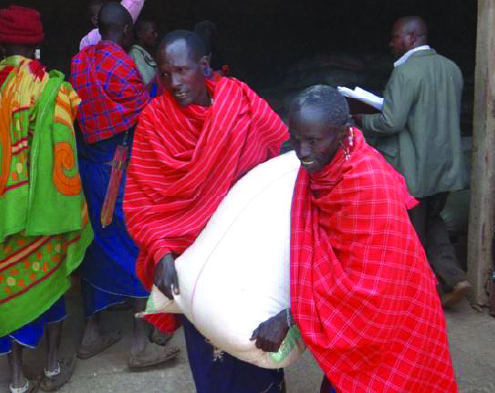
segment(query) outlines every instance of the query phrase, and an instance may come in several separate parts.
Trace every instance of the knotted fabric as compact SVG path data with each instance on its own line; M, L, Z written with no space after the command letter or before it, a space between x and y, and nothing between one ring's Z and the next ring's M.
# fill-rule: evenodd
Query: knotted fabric
M428 264L423 250L408 217L407 208L414 207L415 201L408 193L404 180L383 158L378 152L366 144L360 131L353 128L354 142L347 145L350 157L340 148L330 164L317 174L311 175L301 167L296 183L291 215L291 310L309 348L337 391L346 393L369 392L383 393L390 392L456 392L456 385L443 314L435 288L436 280Z
M40 18L39 12L33 9L11 5L8 8L0 10L0 43L23 45L36 45L43 41L44 37L43 28Z
M124 210L128 231L142 250L138 262L138 273L146 288L150 289L153 282L155 266L167 252L179 255L194 241L224 197L235 182L253 167L278 154L281 145L288 137L287 128L265 101L260 98L245 84L235 79L225 77L217 81L206 81L208 91L213 102L210 107L191 105L182 109L168 92L156 99L143 111L135 134L130 163L128 170L124 201Z

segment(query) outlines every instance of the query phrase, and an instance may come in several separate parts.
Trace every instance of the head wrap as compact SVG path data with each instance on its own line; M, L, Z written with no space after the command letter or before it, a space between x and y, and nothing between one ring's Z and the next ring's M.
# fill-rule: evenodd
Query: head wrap
M0 43L5 43L25 45L35 45L43 41L44 35L39 12L30 8L15 6L13 5L5 9L0 9Z

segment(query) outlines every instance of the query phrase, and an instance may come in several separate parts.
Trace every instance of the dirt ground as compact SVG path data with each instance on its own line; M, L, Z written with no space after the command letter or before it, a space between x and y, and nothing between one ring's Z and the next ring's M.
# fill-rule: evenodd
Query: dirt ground
M128 372L126 368L127 352L130 346L132 326L131 312L106 312L103 319L105 329L109 330L118 327L124 332L124 339L105 352L89 360L79 360L72 381L61 389L62 393L114 392L119 393L195 393L194 384L188 367L182 330L177 333L173 339L173 344L182 347L183 352L176 360L160 368L136 373ZM453 359L456 367L460 393L495 393L495 319L486 314L474 311L465 300L456 310L446 312ZM307 351L303 359L287 369L286 373L289 393L316 393L323 374ZM70 291L66 298L70 315L64 326L63 352L66 356L74 353L76 345L82 334L82 308L76 289ZM25 363L30 372L42 373L44 344L37 349L26 352ZM7 359L4 355L0 360L0 392L8 392L8 368Z

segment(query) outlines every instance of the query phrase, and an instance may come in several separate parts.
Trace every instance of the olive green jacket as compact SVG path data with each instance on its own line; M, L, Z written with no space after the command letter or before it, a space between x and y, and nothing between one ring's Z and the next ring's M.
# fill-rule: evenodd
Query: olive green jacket
M369 141L405 178L410 192L416 197L421 198L442 192L458 190L464 188L467 180L463 157L459 122L460 118L460 104L463 82L461 71L452 61L438 54L431 48L413 53L404 64L397 66L392 73L384 92L384 105L381 113L363 116L363 132Z

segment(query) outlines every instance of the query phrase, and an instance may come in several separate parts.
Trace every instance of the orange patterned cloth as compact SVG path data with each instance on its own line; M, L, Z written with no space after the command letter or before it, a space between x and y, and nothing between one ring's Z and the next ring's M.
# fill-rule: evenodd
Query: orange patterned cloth
M11 56L0 63L0 227L0 321L0 337L23 326L35 319L50 307L70 286L69 276L82 260L85 250L92 238L92 231L88 224L86 203L82 190L77 163L75 137L73 125L79 99L70 85L63 81L63 75L55 70L47 74L38 62L19 56Z

